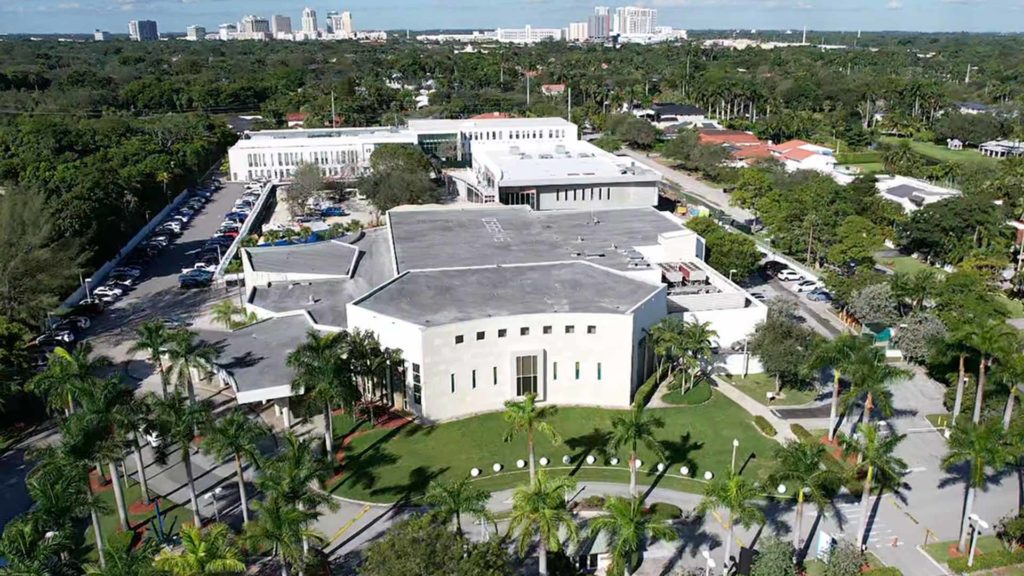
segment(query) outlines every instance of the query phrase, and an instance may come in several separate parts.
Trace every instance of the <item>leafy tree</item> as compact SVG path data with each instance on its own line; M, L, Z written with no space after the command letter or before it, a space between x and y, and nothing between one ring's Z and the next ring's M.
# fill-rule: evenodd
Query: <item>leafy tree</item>
M794 546L785 540L775 537L768 537L758 546L758 553L751 567L750 576L796 576L796 567L794 563Z
M958 139L967 144L977 145L990 140L998 139L1006 133L1003 123L995 114L975 114L967 115L957 112L947 112L938 118L934 124L935 138L938 143L945 144L947 140Z
M310 541L321 542L326 540L318 533L309 527L316 519L317 513L313 510L301 508L278 497L274 497L261 501L254 502L254 506L258 513L255 520L246 525L243 540L252 548L271 551L272 557L279 563L282 576L288 576L292 570L304 567L307 559L306 550Z
M833 390L830 405L828 440L832 441L835 435L841 391L841 374L851 368L853 360L866 349L871 346L871 342L862 336L844 333L831 340L823 340L816 346L811 358L811 365L817 369L830 368L833 376Z
M435 515L414 516L391 527L382 536L367 547L364 561L359 572L365 576L391 576L397 574L463 574L477 576L511 576L516 573L513 569L511 559L500 542L495 539L487 542L474 542L459 538Z
M750 210L756 209L759 201L771 192L774 185L772 179L767 170L753 168L742 170L730 196L730 204Z
M870 513L871 495L877 489L879 498L885 490L898 490L903 476L908 472L906 463L895 455L895 449L905 436L896 434L887 435L880 433L876 423L863 423L858 426L858 433L853 436L841 435L838 440L846 458L857 458L857 463L853 472L864 475L861 509L861 515L856 542L858 546L864 543Z
M833 547L829 553L828 560L824 569L824 576L857 576L862 573L864 562L864 554L859 546L853 544L846 540L840 540Z
M801 385L806 373L815 343L815 336L809 329L795 322L795 310L792 304L773 302L769 307L767 319L756 326L754 334L748 341L749 351L759 359L766 373L770 374L776 381L776 394L781 393L783 385L796 386Z
M315 197L317 193L324 189L324 182L322 173L318 165L306 162L302 162L295 167L289 184L286 191L286 197L289 213L294 217L304 215L308 209L308 202Z
M359 189L369 200L380 214L398 206L409 204L423 204L436 202L441 198L438 188L430 179L432 167L426 155L415 146L402 144L385 144L375 148L370 159L372 173L360 180Z
M677 535L671 527L663 523L659 523L653 519L644 508L643 501L635 496L630 499L611 497L604 506L604 514L589 521L589 533L595 538L602 533L607 534L612 562L608 569L608 573L624 572L626 576L630 576L640 563L643 551L650 542L661 541L673 541L677 539Z
M423 502L434 508L441 517L454 519L455 532L459 537L463 536L461 520L462 514L468 514L484 520L492 518L486 506L490 496L488 492L471 484L467 478L453 481L445 482L436 480L431 483L423 497Z
M0 538L0 555L5 559L5 565L0 568L0 574L7 576L34 575L68 576L78 573L75 563L66 557L71 556L75 548L75 544L69 530L52 532L32 514L16 517L7 523Z
M570 543L575 543L578 538L578 528L567 508L566 496L568 492L575 488L576 483L574 479L568 476L558 476L550 477L542 470L529 485L520 487L515 490L512 497L512 514L509 520L509 533L517 533L519 554L524 554L536 536L539 564L539 575L547 576L547 554L549 550L559 550L566 533Z
M249 523L248 501L244 473L243 460L255 468L262 459L257 444L271 433L269 428L261 422L250 418L241 409L237 408L226 415L219 418L208 428L202 443L202 449L222 461L229 457L234 459L236 467L236 475L244 524Z
M617 138L630 145L642 149L648 149L655 143L657 136L657 130L647 121L628 114L615 114L608 117L605 124L605 132L612 136Z
M852 262L861 265L873 264L873 255L884 244L881 232L877 225L864 217L855 215L845 218L839 228L838 233L839 241L830 247L827 253L827 261L836 266L845 266Z
M590 143L607 152L614 153L620 150L623 145L622 141L615 137L610 135L604 135L592 141Z
M629 452L630 493L634 499L639 497L637 482L637 451L641 444L660 459L664 458L664 452L656 436L656 431L664 427L664 421L657 416L645 415L643 406L638 403L623 416L617 416L613 418L611 431L610 442L612 450L627 448Z
M848 310L864 324L887 326L894 324L898 319L897 303L889 284L882 283L870 285L855 293L848 304Z
M223 576L229 574L239 574L245 572L246 567L240 552L235 544L233 535L227 525L215 523L203 529L194 525L185 524L180 529L181 549L164 549L155 557L153 564L156 569L172 576Z
M553 417L557 412L557 406L537 406L536 394L532 393L527 395L521 400L510 400L505 402L505 409L503 417L508 426L504 436L504 441L509 442L518 435L525 434L527 439L530 479L531 485L537 481L537 476L535 464L534 437L535 431L547 435L553 443L558 444L561 440L558 434L547 420Z
M1013 453L1005 438L1003 429L998 421L990 421L980 424L973 422L960 425L954 428L949 438L948 451L942 461L942 467L948 471L965 463L969 465L968 472L965 478L965 501L958 544L958 550L963 553L969 531L968 517L973 513L973 507L976 490L987 490L989 473L1001 471L1014 460Z
M77 395L91 387L98 374L110 365L110 359L105 356L92 356L93 346L88 342L82 342L69 349L58 347L50 354L46 370L34 377L28 384L28 389L38 395L54 410L63 409L67 415L74 414L76 405L75 400Z
M908 253L919 252L927 256L931 262L957 265L974 253L1006 254L1010 238L1010 228L1005 225L1006 218L1003 208L982 197L968 195L951 198L927 205L914 212L909 219L900 226L900 248Z
M696 509L701 515L713 510L722 510L726 512L726 518L723 527L728 531L724 551L723 570L730 566L732 544L736 523L747 529L756 524L764 521L764 514L756 502L760 495L755 485L738 474L730 473L726 478L716 478L706 484L702 498Z
M882 161L886 171L892 174L915 175L920 171L922 164L921 157L912 149L908 140L899 140L895 145L884 145L881 150Z
M935 348L936 343L944 339L947 333L945 326L939 318L928 312L912 312L903 322L893 339L893 345L901 351L904 357L916 363L923 364L929 359L930 354Z

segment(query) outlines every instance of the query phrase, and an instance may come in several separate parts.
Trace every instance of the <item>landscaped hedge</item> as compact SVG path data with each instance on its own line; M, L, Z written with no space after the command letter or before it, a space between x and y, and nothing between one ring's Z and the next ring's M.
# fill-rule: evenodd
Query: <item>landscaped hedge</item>
M654 373L648 379L645 383L638 388L634 398L634 405L645 406L649 403L661 380L661 376L667 371L667 366L660 369L656 369Z
M1006 550L1000 550L975 555L973 566L969 567L967 565L968 556L965 555L949 559L947 563L950 569L955 573L972 572L1020 564L1024 564L1024 550L1019 550L1016 552L1010 552Z
M756 415L754 418L754 423L761 432L767 436L774 437L777 433L776 429L773 426L767 419L760 415Z
M861 576L902 576L902 572L897 568L889 566L890 567L883 567L873 568L861 573Z
M676 520L682 518L683 514L682 510L674 504L662 502L657 502L650 505L647 513L656 521L665 521Z
M805 428L799 424L792 424L790 427L793 433L799 440L803 441L807 441L814 440L813 434L812 434Z

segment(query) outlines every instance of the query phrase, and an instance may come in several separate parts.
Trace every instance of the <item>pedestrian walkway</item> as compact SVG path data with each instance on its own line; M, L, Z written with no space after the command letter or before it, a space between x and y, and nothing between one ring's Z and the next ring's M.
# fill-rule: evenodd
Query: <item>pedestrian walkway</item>
M712 380L715 389L742 407L753 416L759 415L765 418L776 430L778 434L774 439L781 442L797 439L792 432L788 423L776 415L771 409L750 397L725 380L713 375Z

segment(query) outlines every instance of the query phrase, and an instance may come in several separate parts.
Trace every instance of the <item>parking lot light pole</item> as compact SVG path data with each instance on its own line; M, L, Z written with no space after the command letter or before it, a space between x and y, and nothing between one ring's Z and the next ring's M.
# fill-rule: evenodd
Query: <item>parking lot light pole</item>
M733 450L732 448L731 469L731 473L735 475L735 466L736 454L739 443L738 439L734 439L732 442Z
M735 269L730 269L729 272L729 281L732 282L733 280L733 274L737 272L737 270Z
M967 566L972 567L975 556L978 536L981 531L989 529L989 524L983 520L976 514L972 513L968 518L969 521L972 528L971 541Z
M218 487L208 493L204 497L204 499L211 500L213 504L215 516L215 521L220 522L218 501L217 496L223 492L223 487Z

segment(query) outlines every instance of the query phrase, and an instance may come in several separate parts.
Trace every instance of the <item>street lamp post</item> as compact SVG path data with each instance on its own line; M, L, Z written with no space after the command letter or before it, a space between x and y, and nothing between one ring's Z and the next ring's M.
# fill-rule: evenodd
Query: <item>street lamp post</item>
M732 282L733 280L733 274L737 272L737 270L735 269L730 269L729 272L729 281Z
M203 498L207 500L212 500L214 511L215 518L216 522L220 522L218 501L217 496L224 492L222 487L219 487L207 493Z
M732 448L731 469L731 473L735 475L735 466L736 454L739 443L738 439L734 439L732 442L733 450Z
M981 530L989 530L989 524L983 520L976 514L972 513L968 519L972 528L971 541L967 566L972 567L976 552L977 538Z

